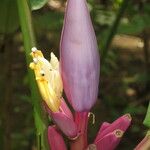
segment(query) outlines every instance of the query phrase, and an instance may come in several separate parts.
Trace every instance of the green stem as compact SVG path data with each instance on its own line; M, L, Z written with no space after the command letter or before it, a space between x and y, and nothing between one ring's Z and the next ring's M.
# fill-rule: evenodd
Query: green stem
M104 46L102 49L103 49L102 56L102 60L101 60L103 64L107 56L108 52L109 49L114 36L115 36L116 33L121 19L124 14L125 11L127 7L130 0L124 0L121 5L115 20L110 30L108 37Z
M149 104L146 116L143 123L144 125L150 128L150 101Z
M34 75L32 71L28 68L30 62L32 61L30 56L31 50L31 48L36 46L35 38L32 26L31 12L30 11L27 0L17 0L18 10L19 14L20 22L23 38L25 51L26 59L28 70L29 79L30 83L31 94L31 98L34 109L34 115L37 137L38 146L38 150L47 150L49 149L47 139L47 119L46 115L43 110L41 106L41 98L39 94L38 89L36 84Z

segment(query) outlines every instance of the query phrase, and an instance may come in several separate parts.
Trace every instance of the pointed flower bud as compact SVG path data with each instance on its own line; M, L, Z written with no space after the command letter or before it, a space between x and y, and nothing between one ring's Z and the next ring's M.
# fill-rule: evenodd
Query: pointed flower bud
M32 51L31 56L33 57L33 61L34 62L30 63L30 68L34 70L35 75L38 86L43 99L51 110L51 111L56 112L59 110L60 104L60 100L62 96L62 91L63 89L61 77L59 71L59 62L55 55L52 52L51 54L51 58L50 62L44 58L44 57L41 51L36 49L37 48L32 48Z
M98 92L99 74L100 65L99 58L97 43L95 35L90 16L89 12L87 7L86 0L68 0L65 16L65 19L61 38L60 47L60 58L61 71L64 87L65 92L68 99L71 104L75 110L79 112L84 111L89 111L95 102L96 101Z
M48 129L48 140L50 147L51 150L67 150L65 143L63 139L63 138L59 132L56 128L55 126L49 126Z
M114 131L115 130L123 130L121 131L125 132L131 123L131 118L130 114L126 114L120 117L112 123L110 124L106 122L103 123L99 131L95 140L96 141L99 139L103 138L104 136Z
M47 110L50 115L55 123L65 135L71 139L73 139L77 137L78 135L77 125L75 124L73 116L70 110L63 99L62 97L61 102L61 104L58 112L54 112L50 111L50 110L47 106Z
M95 149L96 150L111 150L109 149L114 150L116 148L120 141L124 133L127 129L131 123L131 116L129 114L125 114L127 115L124 115L119 118L111 124L110 123L104 122L101 127L93 144L89 145L87 149L88 150L89 150L94 147Z
M114 150L117 146L119 143L121 139L121 137L122 137L124 132L123 131L118 129L119 130L114 130L114 131L109 133L103 137L103 138L98 140L98 141L95 142L95 144L97 148L97 150Z

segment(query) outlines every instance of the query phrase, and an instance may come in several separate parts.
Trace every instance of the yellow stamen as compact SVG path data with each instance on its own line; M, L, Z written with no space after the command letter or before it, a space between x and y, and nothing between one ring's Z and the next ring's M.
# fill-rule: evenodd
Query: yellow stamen
M33 61L34 62L30 63L30 68L34 70L37 83L41 94L43 99L46 103L50 109L51 111L56 112L59 110L60 105L60 101L62 94L63 87L62 84L62 80L59 71L59 62L56 56L52 53L51 54L51 60L50 62L45 59L41 51L34 48L31 53L32 58L33 56Z

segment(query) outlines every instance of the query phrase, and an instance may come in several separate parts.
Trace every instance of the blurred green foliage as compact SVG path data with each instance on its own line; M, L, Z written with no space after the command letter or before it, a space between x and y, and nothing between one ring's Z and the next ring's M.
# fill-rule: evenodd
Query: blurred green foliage
M17 10L17 6L16 1L8 0L1 0L0 5L0 19L1 17L0 24L0 33L3 34L7 34L12 33L18 29L19 25L18 14Z
M29 0L30 6L31 4L31 9L33 10L37 10L43 7L48 1L49 0Z

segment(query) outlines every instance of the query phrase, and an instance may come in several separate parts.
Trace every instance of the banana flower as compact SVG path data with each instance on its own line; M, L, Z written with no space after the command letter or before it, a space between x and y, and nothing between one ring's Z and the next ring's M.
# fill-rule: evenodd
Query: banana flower
M64 88L65 93L68 99L68 100L73 107L75 111L80 112L82 112L89 111L96 101L98 92L99 75L100 65L99 56L96 38L92 24L90 16L86 2L86 0L68 0L67 2L67 6L65 14L65 18L61 37L60 48L60 62L61 72Z
M127 129L131 123L131 116L128 114L126 114L122 116L116 120L112 123L111 124L106 122L104 122L100 128L100 130L98 132L96 139L95 138L94 143L88 146L87 150L90 150L91 147L95 147L96 150L114 150L116 148L120 141L124 133Z
M59 62L56 56L52 53L51 54L51 58L50 62L44 58L44 57L41 51L36 49L37 48L32 48L31 56L33 57L33 61L34 62L30 63L30 68L34 70L37 83L41 94L47 109L52 118L57 125L62 131L62 132L70 138L72 138L76 137L77 133L77 128L70 110L69 109L64 101L64 100L62 97L62 93L63 87L60 73L59 72Z

